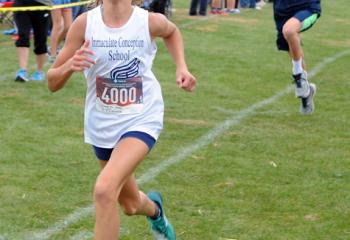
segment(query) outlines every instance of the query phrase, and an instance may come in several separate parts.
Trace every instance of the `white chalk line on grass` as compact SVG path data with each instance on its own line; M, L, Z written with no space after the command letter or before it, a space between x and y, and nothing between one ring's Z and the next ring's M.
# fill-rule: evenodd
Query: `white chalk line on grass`
M290 114L291 112L287 110L267 110L265 111L260 111L255 113L255 115L271 115L286 114ZM227 115L231 115L239 113L238 112L238 110L228 109L221 107L214 107L213 109L219 112L223 113Z
M87 231L83 231L79 232L79 233L75 235L68 239L71 240L79 240L90 239L94 237L94 236L93 232Z
M230 128L239 124L241 120L253 114L256 110L264 107L277 101L277 100L293 90L294 86L290 85L273 96L267 99L258 102L234 114L229 118L219 124L201 137L196 140L192 145L182 148L171 157L161 162L147 171L137 179L138 184L144 184L154 179L158 175L169 167L182 161L188 157L194 152L212 142L214 138L216 138ZM84 208L79 208L73 213L69 215L63 220L58 222L52 226L45 230L35 233L25 239L42 240L47 239L53 235L58 233L87 216L93 213L94 207L95 206L91 205ZM350 49L334 55L325 59L314 67L309 73L309 77L312 78L329 64L346 55L350 54Z

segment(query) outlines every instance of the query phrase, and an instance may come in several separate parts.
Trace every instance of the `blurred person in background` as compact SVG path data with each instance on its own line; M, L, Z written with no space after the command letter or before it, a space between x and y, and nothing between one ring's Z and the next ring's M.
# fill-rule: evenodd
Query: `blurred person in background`
M221 0L211 0L211 9L210 14L221 14L223 13L222 4Z
M238 6L238 1L240 0L226 0L227 10L228 13L232 14L236 14L240 13L240 11L237 6Z
M208 13L207 12L208 0L191 0L190 10L189 11L189 15L192 16L198 15L198 11L197 10L199 5L199 15L204 16Z
M226 1L218 0L212 0L211 7L212 7L211 14L221 14L225 13L236 14L240 13L240 11L237 6L238 6L238 0L224 0ZM226 10L225 12L225 8L226 6Z
M257 1L255 0L241 0L240 3L242 8L248 8L260 10L261 8L261 7L257 5Z
M72 7L72 10L73 20L75 19L81 14L87 11L87 6L85 5L80 5L78 6ZM80 0L71 0L71 4L72 3L80 2Z
M43 70L44 65L46 61L47 49L47 36L50 17L50 12L47 10L43 10L39 11L18 11L14 12L14 18L18 31L18 38L15 42L18 57L19 65L19 69L16 74L15 80L21 82L26 82L30 80L39 81L44 80L45 76ZM31 30L33 30L34 40L34 52L36 56L36 70L28 77L28 62L29 56L30 38ZM45 6L51 6L52 4L51 0L15 0L13 6L16 7Z
M50 49L49 62L52 63L55 61L58 51L60 44L65 38L67 32L72 23L73 19L72 8L58 8L60 9L55 9L51 10L52 25L51 36ZM53 4L56 5L67 4L71 3L71 0L53 0Z

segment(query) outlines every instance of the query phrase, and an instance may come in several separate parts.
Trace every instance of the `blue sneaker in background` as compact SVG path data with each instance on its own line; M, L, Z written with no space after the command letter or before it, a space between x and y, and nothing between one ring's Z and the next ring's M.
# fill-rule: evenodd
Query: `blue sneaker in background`
M18 34L18 32L16 28L11 29L5 30L3 32L4 35L14 35Z
M27 71L24 69L19 69L16 73L15 81L21 82L25 82L29 81Z
M153 234L154 240L176 240L176 235L173 227L167 219L164 211L162 198L160 193L156 192L149 192L148 195L149 198L158 205L159 209L160 207L161 214L157 219L153 219L149 217L147 217L148 220L151 226L151 229Z
M30 76L30 80L36 81L40 81L44 80L45 76L44 72L40 71L36 71Z

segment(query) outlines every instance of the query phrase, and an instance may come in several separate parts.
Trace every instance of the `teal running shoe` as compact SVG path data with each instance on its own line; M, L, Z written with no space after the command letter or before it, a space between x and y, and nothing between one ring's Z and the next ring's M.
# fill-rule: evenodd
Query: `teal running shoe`
M149 198L158 205L161 211L161 216L154 220L149 217L147 217L148 220L151 226L151 229L153 234L154 240L176 240L176 235L173 227L167 219L164 211L162 198L160 193L156 192L149 192L148 195Z
M24 69L19 69L16 73L15 81L21 82L25 82L29 81L27 71Z
M44 72L40 71L35 71L35 73L34 71L30 77L30 80L36 81L40 81L44 80L45 75Z

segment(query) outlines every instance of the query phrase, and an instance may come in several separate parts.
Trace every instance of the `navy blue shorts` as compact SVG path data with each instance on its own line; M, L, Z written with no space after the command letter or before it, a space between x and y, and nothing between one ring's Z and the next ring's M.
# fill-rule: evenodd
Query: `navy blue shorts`
M284 16L274 15L275 25L276 23L277 34L277 38L276 42L278 50L289 51L289 47L288 43L284 37L282 32L284 24L290 19L293 17L299 20L303 25L301 31L302 32L307 30L313 26L319 16L319 14L315 13L310 10L303 10L296 12L293 14Z
M148 147L150 152L156 141L152 136L146 133L138 131L131 131L122 135L119 141L127 137L133 137L139 139L145 143ZM97 147L93 145L93 148L96 156L99 160L103 160L107 161L109 160L111 155L114 148L103 148Z

